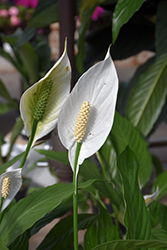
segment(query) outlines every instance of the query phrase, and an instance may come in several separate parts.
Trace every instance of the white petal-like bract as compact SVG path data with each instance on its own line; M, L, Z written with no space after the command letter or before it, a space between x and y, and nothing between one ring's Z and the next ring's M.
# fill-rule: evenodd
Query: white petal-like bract
M10 181L9 195L5 198L4 197L3 203L1 208L1 212L8 206L20 189L22 185L22 174L21 176L22 169L19 168L11 171L7 171L1 175L0 176L0 188L2 192L2 187L3 181L5 177L9 177ZM0 202L2 195L0 191L0 193Z
M42 90L45 86L47 92L46 84L50 83L51 88L44 112L41 119L38 122L37 129L35 135L34 141L35 141L46 135L54 129L56 125L58 117L59 112L61 107L68 95L70 90L71 76L71 67L69 59L66 50L66 42L65 44L65 48L63 53L59 60L58 60L45 76L32 86L24 92L21 98L20 103L20 111L22 119L24 123L24 129L26 136L30 136L32 132L32 127L34 119L34 113L36 106L37 102L39 101Z
M89 157L99 150L104 143L112 127L113 122L114 118L117 94L118 90L118 79L115 67L108 50L107 54L104 60L97 63L81 76L71 93L68 97L61 110L59 115L58 122L58 132L60 139L62 143L68 150L69 160L73 171L74 169L74 163L75 153L77 142L74 138L74 131L75 125L79 111L81 106L84 101L88 101L90 104L90 113L85 135L82 142L78 163L77 173L79 169L79 165L81 165L85 159Z

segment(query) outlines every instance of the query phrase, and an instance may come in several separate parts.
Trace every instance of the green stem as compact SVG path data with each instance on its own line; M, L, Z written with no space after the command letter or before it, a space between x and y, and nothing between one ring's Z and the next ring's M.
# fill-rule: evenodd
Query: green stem
M0 211L1 211L3 203L4 197L1 197L1 198Z
M22 159L22 161L20 165L20 167L21 169L24 165L27 158L29 152L32 145L33 141L35 135L38 122L39 121L35 120L33 122L32 132L27 145L26 150Z
M77 145L75 153L74 169L73 178L73 221L74 237L74 250L78 250L78 173L76 171L77 169L77 165L80 151L81 147L81 143L77 143Z

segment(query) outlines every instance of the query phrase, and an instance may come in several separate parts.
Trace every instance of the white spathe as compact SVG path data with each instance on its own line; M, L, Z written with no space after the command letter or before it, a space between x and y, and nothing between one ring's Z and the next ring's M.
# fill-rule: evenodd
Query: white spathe
M10 190L9 195L5 198L4 198L1 210L1 212L8 206L20 189L22 185L22 174L21 176L22 169L19 168L11 171L7 171L1 175L0 176L0 190L2 189L3 178L8 177L10 178ZM2 195L1 192L0 193L0 201L1 203L1 199Z
M75 153L77 142L74 138L74 131L75 125L79 111L83 101L89 101L90 105L91 105L89 118L87 126L86 133L82 142L80 153L78 160L77 174L79 170L79 165L81 165L85 159L89 157L99 150L104 143L112 127L113 122L114 118L115 110L118 88L118 79L115 67L108 50L107 54L104 60L98 63L93 66L86 72L82 75L76 84L71 93L68 97L61 109L58 120L58 133L61 141L64 146L69 150L68 153L69 160L73 171L74 171L74 165Z
M42 137L46 135L54 129L56 125L58 117L59 112L61 107L68 95L70 91L71 75L71 67L69 59L67 54L66 47L66 42L65 44L65 48L63 53L59 60L58 60L45 76L32 86L24 92L21 98L20 103L20 109L21 117L24 123L24 131L27 136L31 136L33 122L34 120L33 116L35 108L41 89L42 83L48 81L52 81L53 83L51 91L45 110L44 114L41 120L39 120L34 138L34 142Z
M159 188L158 186L156 190L153 194L149 195L144 195L144 198L146 206L147 206L156 199L159 193Z

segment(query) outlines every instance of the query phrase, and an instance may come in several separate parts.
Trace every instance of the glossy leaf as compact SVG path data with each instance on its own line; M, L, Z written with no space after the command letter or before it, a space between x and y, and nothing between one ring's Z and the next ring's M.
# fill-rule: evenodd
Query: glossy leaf
M115 241L99 245L91 250L115 250L119 249L130 250L141 250L143 248L152 248L150 247L157 249L166 249L167 247L167 243L161 242L163 241L153 240L122 240L118 241Z
M11 209L7 211L4 215L3 219L0 226L0 231L1 237L6 244L9 245L20 235L23 233L47 213L59 205L62 201L62 200L67 198L71 196L73 192L72 183L66 184L60 183L53 185L39 191L32 193L26 197L22 199L17 203L11 207ZM85 188L92 184L95 180L90 180L86 182L79 185L79 188ZM8 226L10 223L10 227Z
M131 95L128 103L126 112L129 119L133 125L139 129L144 136L147 136L151 130L159 115L165 102L167 91L166 79L167 77L167 54L163 54L163 55L157 58L144 74L142 74L135 89L133 91Z
M166 171L164 172L163 172L158 176L153 184L152 191L152 192L156 192L154 191L158 188L157 187L159 188L159 192L157 197L156 200L160 199L161 198L165 195L167 194L167 171Z
M73 217L71 216L69 216L64 219L63 219L56 224L47 235L37 249L38 250L50 250L69 249L67 248L73 245ZM94 221L96 217L96 215L88 214L79 214L78 217L78 230L82 230L88 228Z
M164 1L163 1L158 4L157 16L156 27L156 40L155 38L156 44L156 50L157 56L159 56L163 54L163 53L167 53L167 48L166 44L167 36L167 20L166 16L167 10L167 3Z
M71 197L64 200L54 209L50 212L48 213L42 218L35 223L30 230L30 234L31 236L35 234L43 227L49 223L54 219L59 218L66 214L71 208L72 210L73 205L73 201L72 197ZM78 204L85 202L86 202L87 197L84 197L79 194L78 197Z
M122 182L124 190L124 194L125 206L126 210L125 211L125 215L124 219L127 230L126 239L147 240L151 239L150 238L151 232L151 226L149 216L146 207L144 199L139 188L138 181L138 163L136 158L134 154L131 149L127 146L125 150L120 156L118 160L118 167L122 177Z
M119 233L116 227L113 223L111 216L108 212L103 206L99 204L99 209L100 211L98 216L97 217L95 224L94 224L86 231L84 239L84 250L90 250L96 246L103 243L114 240L119 239Z
M115 43L117 37L121 27L124 25L141 6L145 0L131 1L133 0L118 0L117 4L114 11L113 18L113 26L112 30L113 36L113 43Z
M132 125L127 119L120 116L118 112L116 112L113 126L110 137L113 144L116 150L118 155L120 155L125 149L128 144L131 149L132 149L136 156L139 164L138 177L139 182L139 186L142 187L147 183L151 175L152 169L152 163L150 154L148 148L147 144L143 138L141 136L138 130L132 126Z
M94 183L94 187L100 191L100 193L107 197L111 199L114 204L118 207L121 205L121 199L116 191L113 187L113 184L109 182L106 182L106 179L104 179L104 176L102 176L96 164L90 160L85 160L80 169L80 174L85 180L94 179L99 180ZM68 157L67 152L46 151L44 151L46 150L35 150L41 154L45 155L48 159L57 161L67 165L69 165ZM102 184L103 182L103 186Z

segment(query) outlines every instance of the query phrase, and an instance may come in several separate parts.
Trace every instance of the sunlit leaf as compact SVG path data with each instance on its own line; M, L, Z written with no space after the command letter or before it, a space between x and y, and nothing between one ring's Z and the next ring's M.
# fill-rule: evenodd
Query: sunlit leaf
M4 215L3 219L0 226L0 231L1 237L6 244L6 245L10 245L17 237L25 232L29 228L37 221L41 218L47 213L52 210L56 207L65 199L71 196L73 192L73 188L72 183L66 184L62 183L58 183L43 189L35 192L22 199L17 203L11 207L11 209L7 211ZM79 188L85 188L92 184L95 180L89 180L89 181L79 184ZM10 227L8 226L10 223Z
M142 74L135 89L133 90L130 98L128 104L126 112L129 119L133 125L139 129L144 136L147 136L152 128L158 117L160 113L165 102L167 91L167 86L166 82L167 74L167 54L163 54L163 55L157 58L144 74Z

